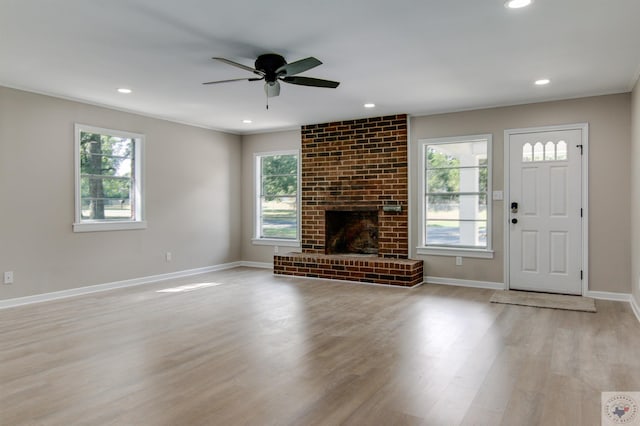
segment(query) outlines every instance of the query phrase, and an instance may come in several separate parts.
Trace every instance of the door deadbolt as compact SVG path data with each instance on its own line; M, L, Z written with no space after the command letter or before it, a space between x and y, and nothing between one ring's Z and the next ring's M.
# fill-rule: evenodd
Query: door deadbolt
M518 211L518 203L516 202L512 202L511 205L511 212L513 213L517 213Z

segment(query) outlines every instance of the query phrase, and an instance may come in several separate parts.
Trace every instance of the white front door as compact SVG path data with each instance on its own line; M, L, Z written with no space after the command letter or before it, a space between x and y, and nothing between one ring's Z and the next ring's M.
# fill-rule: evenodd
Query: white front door
M510 156L510 185L508 202L509 214L509 288L513 289L568 294L582 294L582 158L582 129L563 130L510 134L508 139Z

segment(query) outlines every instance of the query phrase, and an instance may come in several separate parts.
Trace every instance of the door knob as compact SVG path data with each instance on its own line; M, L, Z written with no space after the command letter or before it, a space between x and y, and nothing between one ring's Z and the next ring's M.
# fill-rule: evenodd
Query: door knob
M511 223L513 224L517 224L518 221L517 218L513 218L512 220L511 218Z

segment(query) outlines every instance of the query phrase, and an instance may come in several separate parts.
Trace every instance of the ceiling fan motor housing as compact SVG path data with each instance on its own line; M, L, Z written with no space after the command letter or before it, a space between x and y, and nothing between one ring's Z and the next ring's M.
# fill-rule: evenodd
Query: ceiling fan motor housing
M265 82L275 82L277 79L276 69L277 70L288 62L280 55L271 53L261 55L256 59L255 64L255 69L261 71L265 73Z

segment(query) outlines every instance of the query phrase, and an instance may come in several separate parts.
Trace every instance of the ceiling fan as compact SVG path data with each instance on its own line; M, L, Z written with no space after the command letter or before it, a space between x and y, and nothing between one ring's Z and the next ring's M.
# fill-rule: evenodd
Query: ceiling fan
M217 57L211 58L253 73L260 77L230 79L217 81L205 82L204 85L223 83L237 81L265 81L264 87L267 98L278 96L280 92L280 81L297 85L328 88L336 88L341 83L333 81L314 78L297 76L297 75L322 64L318 59L311 57L288 63L283 56L272 53L259 55L255 62L254 68L223 58Z

